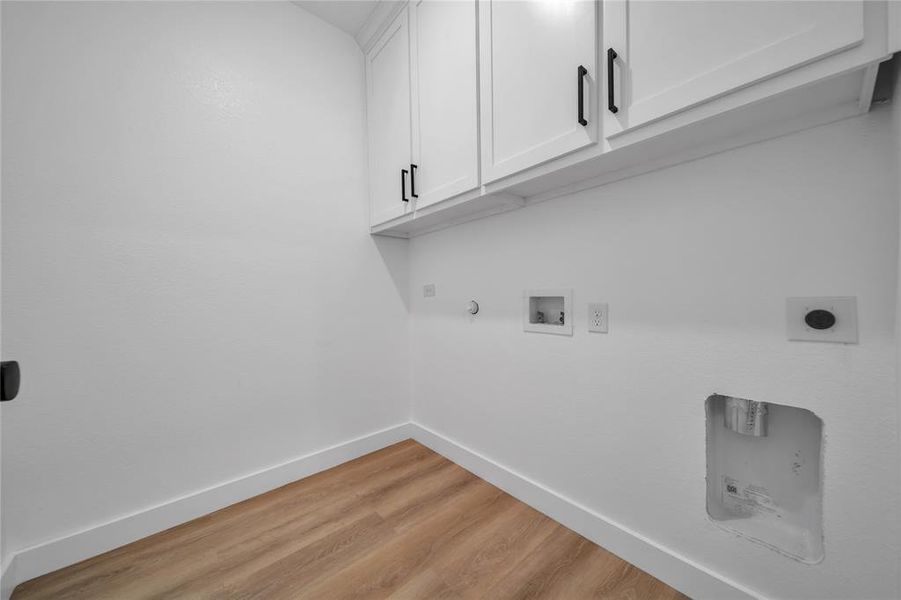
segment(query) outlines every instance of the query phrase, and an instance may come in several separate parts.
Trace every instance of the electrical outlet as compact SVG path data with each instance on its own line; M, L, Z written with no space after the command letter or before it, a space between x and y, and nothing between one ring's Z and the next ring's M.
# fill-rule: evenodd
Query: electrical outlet
M590 303L588 306L588 330L591 332L604 333L608 333L608 303Z
M423 297L436 297L436 288L435 284L427 284L423 286Z

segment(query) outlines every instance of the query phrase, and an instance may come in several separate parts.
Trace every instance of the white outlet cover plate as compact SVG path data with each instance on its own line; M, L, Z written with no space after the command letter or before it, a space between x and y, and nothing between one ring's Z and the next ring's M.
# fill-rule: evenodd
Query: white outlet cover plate
M589 303L587 312L588 322L588 332L607 333L609 325L608 320L608 303ZM599 316L598 323L595 323L595 316L596 312Z
M794 297L787 299L786 308L788 339L792 341L807 341L858 344L858 330L856 297ZM836 324L828 330L819 330L809 327L805 322L804 318L807 313L816 309L823 309L832 312L836 318Z

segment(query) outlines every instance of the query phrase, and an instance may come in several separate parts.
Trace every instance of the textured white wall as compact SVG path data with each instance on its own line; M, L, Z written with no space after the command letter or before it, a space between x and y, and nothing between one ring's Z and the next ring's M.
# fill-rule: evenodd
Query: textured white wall
M4 573L7 566L6 549L6 541L3 529L3 521L0 517L0 576ZM2 499L2 415L3 409L0 407L0 499ZM2 254L2 169L0 169L0 254ZM2 285L0 285L0 357L3 357L2 346ZM2 81L2 11L0 9L0 81ZM2 164L2 118L0 118L0 164ZM2 93L0 93L0 115L2 115ZM0 282L2 282L2 265L0 265ZM0 516L2 516L2 501L0 501Z
M774 598L898 598L899 557L899 474L894 320L898 269L897 157L886 108L868 115L714 156L414 239L410 248L414 420L761 593ZM814 411L825 422L825 561L809 567L718 529L706 518L704 400L713 392L803 407ZM862 343L854 346L786 342L785 297L806 295L857 295ZM574 287L575 335L570 337L522 333L522 289ZM587 302L610 302L610 334L587 334ZM472 321L462 310L465 300L478 300L481 311ZM422 298L422 284L436 283L437 298Z
M14 551L408 419L406 243L368 236L362 56L351 38L289 3L28 3L3 3L3 355L21 360L25 377L20 399L3 410L3 513L8 550Z
M368 237L362 109L362 60L352 40L291 5L278 3L3 3L2 356L22 360L26 378L19 401L3 408L3 524L7 551L26 547L407 419L411 366L416 420L736 580L775 598L897 597L899 476L894 320L898 254L897 159L888 110L650 174L411 241L409 281L406 242ZM809 408L825 421L825 562L809 568L724 533L706 520L704 508L704 399L713 391ZM860 307L861 345L851 347L785 342L785 296L857 294ZM519 296L525 287L575 287L576 333L572 338L522 333ZM586 333L586 302L610 301L611 334ZM474 321L463 314L463 303L474 297L482 306ZM437 283L437 298L421 298L423 283ZM411 290L412 338L408 338L407 291Z
M896 185L895 194L896 200L901 206L901 60L896 55L894 68L895 84L891 109L895 147L894 164ZM901 339L901 240L899 240L899 263L898 286L896 298L896 339ZM901 430L901 347L896 347L898 363L896 367L898 426L899 433ZM899 447L899 458L898 469L901 476L901 447ZM901 588L901 569L898 570L899 588ZM901 221L899 221L899 231L901 231ZM897 32L901 37L901 29ZM901 16L901 9L897 13Z

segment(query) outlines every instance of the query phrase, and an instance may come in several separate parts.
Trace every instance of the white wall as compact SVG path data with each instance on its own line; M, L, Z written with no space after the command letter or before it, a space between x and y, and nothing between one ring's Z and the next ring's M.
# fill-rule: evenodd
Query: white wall
M414 419L733 579L772 597L897 597L899 474L894 330L898 260L897 160L887 110L658 172L425 236L408 244L368 236L362 111L362 59L352 40L288 3L122 3L2 3L2 181L3 357L21 360L25 376L21 398L3 409L3 529L5 549L15 551L404 420L409 416L409 369L413 369ZM714 392L810 408L825 421L825 562L804 566L716 528L704 515L704 399ZM785 342L783 310L786 295L858 295L862 344L851 347ZM521 292L526 287L575 287L576 333L570 338L521 332ZM608 336L585 332L587 301L609 301L612 327ZM463 313L463 303L474 298L482 308L473 320ZM424 283L437 283L437 298L421 298Z
M22 362L24 379L20 399L3 409L3 516L8 550L14 551L408 419L406 243L368 236L362 56L351 38L289 3L3 3L3 180L2 185L3 353Z
M414 420L766 596L777 598L898 598L899 557L899 474L894 321L898 267L897 159L886 109L868 115L685 164L413 239L410 249ZM725 532L708 521L705 511L705 399L713 392L809 408L825 421L825 561L809 567ZM785 297L808 295L857 295L862 343L854 346L786 342ZM574 287L574 337L522 333L522 289ZM587 302L610 302L610 334L588 334ZM475 298L482 309L473 320L464 313L464 302ZM422 298L422 284L436 283L437 298Z
M891 106L893 130L895 142L895 159L896 199L901 206L901 59L896 56L894 68L895 84L893 95L893 101ZM898 288L896 298L896 339L901 339L901 240L899 240L899 265ZM901 433L901 347L896 346L897 361L896 370L897 395L898 407L898 428ZM899 473L901 473L901 447L899 447ZM899 586L901 588L901 569L898 570ZM896 14L901 16L901 8L895 6ZM901 37L901 26L894 31ZM901 231L901 220L899 220L899 231ZM890 31L894 30L890 26ZM901 21L897 23L901 25Z
M7 567L6 541L3 531L3 521L0 517L0 588L2 588L3 575ZM2 408L0 408L0 500L2 498ZM0 357L3 357L2 348L2 284L0 284ZM0 81L2 81L2 28L2 10L0 10ZM0 208L0 255L2 255L2 208ZM2 118L0 118L0 164L2 164ZM2 172L0 172L0 207L2 207ZM2 94L0 94L0 115L2 115ZM0 274L2 274L2 259L0 259ZM2 515L2 501L0 501L0 515ZM2 282L2 275L0 275L0 282Z

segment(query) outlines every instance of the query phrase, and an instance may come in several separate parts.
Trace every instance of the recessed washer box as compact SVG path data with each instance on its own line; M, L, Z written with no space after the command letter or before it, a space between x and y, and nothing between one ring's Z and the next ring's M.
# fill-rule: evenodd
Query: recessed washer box
M526 290L523 294L523 329L527 332L546 333L571 336L573 332L572 313L572 289L541 289L537 290Z

